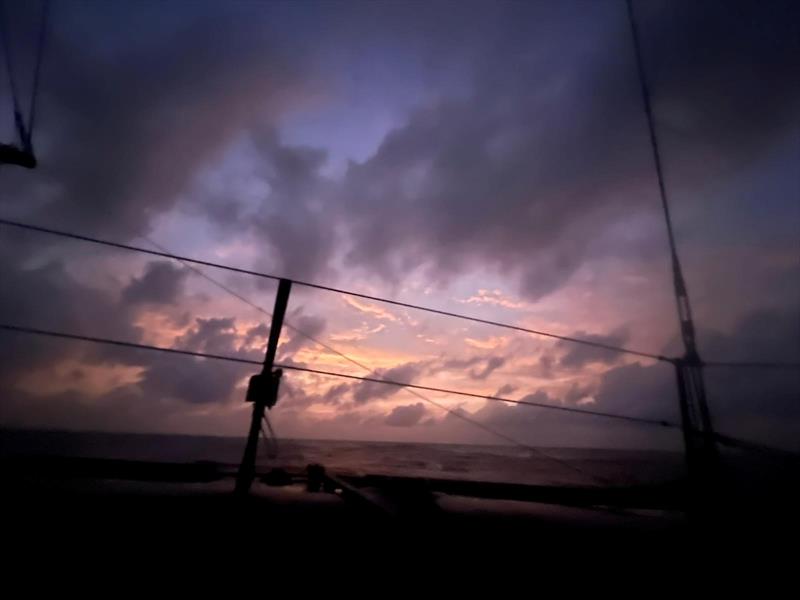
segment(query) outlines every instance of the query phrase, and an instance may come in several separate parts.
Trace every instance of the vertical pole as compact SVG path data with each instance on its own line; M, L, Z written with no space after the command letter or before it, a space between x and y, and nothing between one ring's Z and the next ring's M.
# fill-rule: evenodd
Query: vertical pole
M689 493L687 511L690 521L700 525L707 525L713 516L714 503L717 492L719 469L719 457L710 420L710 416L702 401L702 375L699 371L700 367L690 360L677 359L675 365L684 439L685 443Z
M674 362L681 415L682 431L684 437L686 465L690 481L694 481L695 474L694 448L694 434L695 426L694 421L689 403L684 371L684 363L683 359L679 359Z
M684 357L676 363L678 386L686 447L687 465L693 495L702 496L701 500L705 503L717 474L717 451L714 439L710 413L707 403L702 364L697 350L694 323L687 289L677 251L661 162L660 153L640 42L632 0L626 0L644 110L646 118L660 197L667 231L673 276L673 282L678 314L685 351Z
M247 442L237 478L236 487L236 494L244 495L248 493L255 475L255 467L261 424L269 399L263 395L254 399L252 417ZM266 377L271 377L279 339L291 289L291 280L281 279L278 286L267 348L261 374ZM272 394L277 393L277 386L270 385L268 387Z

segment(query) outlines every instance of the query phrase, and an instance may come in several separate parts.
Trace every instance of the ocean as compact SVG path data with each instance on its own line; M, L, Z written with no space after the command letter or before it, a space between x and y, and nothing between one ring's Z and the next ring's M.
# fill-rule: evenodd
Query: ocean
M648 450L628 450L553 448L534 450L508 446L493 446L352 441L282 439L278 442L277 453L268 457L262 447L258 461L259 469L265 471L273 467L300 470L313 463L323 464L330 472L346 475L372 474L547 485L581 485L603 483L621 485L664 483L684 478L685 462L682 453ZM0 458L21 455L41 455L188 463L203 461L234 467L241 461L245 438L183 435L9 430L1 430L0 435Z

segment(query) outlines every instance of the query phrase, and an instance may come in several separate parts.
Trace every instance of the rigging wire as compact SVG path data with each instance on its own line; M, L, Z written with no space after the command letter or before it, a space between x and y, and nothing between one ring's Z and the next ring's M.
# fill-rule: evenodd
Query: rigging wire
M469 417L460 411L454 410L427 397L407 385L402 388L408 393L440 409L457 418L473 425L488 433L513 445L525 448L551 461L575 471L588 478L605 483L607 481L583 470L568 462L553 456L540 449L521 442L478 421ZM199 267L183 262L185 266L202 277L263 314L272 317L273 314L204 272ZM340 351L332 346L305 332L292 325L288 320L284 319L285 326L328 351L371 373L373 369ZM160 251L169 252L166 248L148 237L142 237Z
M710 361L712 362L703 361L701 366L716 368L744 368L767 369L800 369L800 362L745 362L727 361L723 362L717 361Z
M302 367L295 365L275 363L274 367L279 368L348 379L438 392L535 407L624 420L641 423L656 424L667 427L677 427L666 421L650 420L622 415L523 401L518 401L496 397L430 387L388 380L350 375ZM21 333L31 334L146 350L203 358L220 360L261 366L261 362L251 359L177 349L104 338L67 333L10 324L0 323L0 329ZM512 444L529 450L599 483L610 484L609 480L590 473L562 459L553 456L535 447L520 442L461 413L425 397L419 396L428 402L446 411L455 417L470 423Z
M265 413L263 416L260 430L265 446L266 453L268 458L273 459L277 457L279 452L279 447L277 435L276 435L268 415ZM266 424L267 430L264 429Z
M297 365L276 363L275 367L289 370L374 383L433 391L442 393L534 407L566 412L623 420L645 424L667 427L678 427L678 425L664 420L649 419L614 413L609 413L584 409L509 399L496 396L419 385L391 380L352 375L303 367ZM14 332L83 341L94 343L146 350L253 365L262 366L262 361L241 357L200 352L98 337L63 332L5 323L0 323L0 329Z
M673 363L674 359L660 355L602 343L594 341L542 331L466 315L398 301L298 280L291 280L293 284L305 287L338 293L345 295L422 311L536 335L620 353L634 355L659 361ZM179 261L277 281L285 278L275 275L169 253L101 239L85 235L0 218L0 225L38 232L98 244Z
M652 419L604 412L523 400L516 400L490 395L461 391L378 378L352 375L286 364L275 364L276 367L334 377L358 380L366 382L396 386L481 399L512 404L542 408L566 412L583 414L606 418L618 419L650 425L656 425L664 427L679 427L679 425L666 420Z
M0 35L3 41L3 50L5 57L6 68L11 92L15 122L22 145L29 151L32 146L32 138L40 80L41 67L43 59L48 20L50 11L50 0L43 1L41 22L37 45L36 59L27 122L25 122L15 78L5 10L5 3L0 0Z
M32 136L35 122L36 108L39 87L41 66L44 52L45 42L50 11L50 0L44 0L43 4L41 24L38 41L37 56L28 118L27 130L29 138Z
M0 323L0 330L102 344L142 350L158 351L165 353L262 366L262 362L258 360L149 345L97 337L60 332L10 324ZM627 420L633 422L679 429L680 425L666 421L650 420L613 413L603 413L581 409L518 401L451 390L422 387L455 395L464 395L486 399L492 401L508 402L554 410L566 410L574 413ZM413 384L363 377L299 367L295 365L275 364L276 368L308 372L323 375L401 386L413 387ZM721 444L733 447L797 455L791 451L779 449L743 440L715 432L714 436ZM469 421L474 422L458 411L452 411L453 415ZM511 438L506 438L509 442L531 448ZM505 435L487 428L485 429L496 435ZM482 423L474 421L475 425L486 428ZM452 410L439 404L443 410ZM566 463L572 470L577 468ZM439 405L434 400L429 402Z
M9 42L8 29L6 24L5 7L5 2L0 0L0 35L3 41L3 50L5 58L6 68L10 86L13 106L15 114L15 118L21 119L21 108L19 102L13 67L13 62L11 56L11 50Z

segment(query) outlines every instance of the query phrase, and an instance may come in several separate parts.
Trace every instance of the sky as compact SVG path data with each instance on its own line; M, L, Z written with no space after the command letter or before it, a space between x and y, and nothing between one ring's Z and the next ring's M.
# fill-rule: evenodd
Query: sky
M625 3L620 0L436 2L80 2L53 0L34 133L39 168L0 167L0 216L176 253L545 331L677 357L681 350L664 225ZM634 1L678 247L691 296L701 355L707 361L800 361L800 12L795 1ZM284 363L549 404L678 421L674 372L663 363L295 285L277 356ZM253 359L263 358L276 286L272 281L203 268L200 274L180 263L0 227L0 316L7 323ZM242 400L254 367L2 332L0 347L0 427L245 435L251 407ZM279 437L502 444L486 427L523 443L544 446L681 448L680 432L548 410L385 386L288 371L271 416ZM774 370L708 369L708 395L715 426L725 434L800 450L800 372ZM25 106L31 87L40 4L8 5L6 19L16 83ZM14 141L10 86L5 71L0 89L0 140ZM360 368L309 338L313 338L369 367Z

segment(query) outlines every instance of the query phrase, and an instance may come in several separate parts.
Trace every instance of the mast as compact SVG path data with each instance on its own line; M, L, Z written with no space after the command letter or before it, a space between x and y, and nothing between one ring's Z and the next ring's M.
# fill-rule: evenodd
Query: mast
M715 476L718 456L710 413L707 402L702 361L697 350L695 329L688 292L677 250L668 200L666 192L660 153L651 104L651 98L643 61L640 42L632 1L626 0L634 47L644 109L646 115L661 203L667 231L677 311L684 348L684 356L675 361L675 365L689 477L695 491L708 490Z

